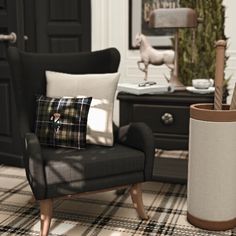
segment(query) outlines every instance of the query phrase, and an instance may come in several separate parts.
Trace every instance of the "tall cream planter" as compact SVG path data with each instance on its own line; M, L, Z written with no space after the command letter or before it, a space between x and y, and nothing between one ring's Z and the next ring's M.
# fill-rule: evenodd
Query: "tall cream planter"
M210 230L224 230L232 228L236 226L236 110L229 110L229 105L224 105L222 110L213 110L213 104L196 104L191 106L190 111L190 128L189 151L188 186L188 207L187 218L189 222L198 227Z

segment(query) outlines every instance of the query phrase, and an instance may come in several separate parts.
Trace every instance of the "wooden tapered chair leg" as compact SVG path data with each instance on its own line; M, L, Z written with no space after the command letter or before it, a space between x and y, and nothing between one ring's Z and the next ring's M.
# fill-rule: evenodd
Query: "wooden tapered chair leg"
M141 183L136 184L132 185L131 190L130 188L130 193L134 207L136 210L138 214L141 219L146 220L148 219L148 217L146 213L144 208L142 196Z
M52 199L47 199L45 200L41 200L40 203L40 215L41 225L40 236L48 236L50 226L52 215L53 203Z

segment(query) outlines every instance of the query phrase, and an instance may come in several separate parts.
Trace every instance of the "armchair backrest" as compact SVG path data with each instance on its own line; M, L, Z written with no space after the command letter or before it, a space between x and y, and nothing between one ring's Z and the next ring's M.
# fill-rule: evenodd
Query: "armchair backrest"
M46 94L46 80L45 71L47 70L75 74L113 73L118 71L120 60L120 54L118 50L114 48L110 48L98 51L90 52L73 53L53 54L47 54L29 53L21 51L11 46L8 50L8 57L12 75L12 82L14 94L16 102L18 118L20 125L21 136L25 133L33 130L35 117L35 101L36 95Z

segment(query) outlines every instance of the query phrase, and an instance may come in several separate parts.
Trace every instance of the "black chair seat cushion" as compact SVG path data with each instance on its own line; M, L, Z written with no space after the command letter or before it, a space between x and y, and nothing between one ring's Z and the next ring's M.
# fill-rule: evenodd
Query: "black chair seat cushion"
M42 154L44 158L45 164L45 173L48 186L49 185L57 184L61 183L79 181L118 175L122 174L135 172L139 172L144 170L144 164L145 158L144 153L140 151L123 145L116 144L112 147L108 147L93 145L87 145L86 149L82 150L59 148L42 147Z

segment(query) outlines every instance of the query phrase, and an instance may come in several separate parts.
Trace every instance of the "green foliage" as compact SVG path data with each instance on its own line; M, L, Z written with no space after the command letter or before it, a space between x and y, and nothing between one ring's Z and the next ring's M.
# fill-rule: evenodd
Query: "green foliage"
M198 18L202 19L202 23L200 23L195 31L195 38L193 41L194 35L193 30L189 29L185 29L179 30L179 78L184 85L191 85L192 79L197 78L215 78L215 42L220 39L226 39L224 32L225 16L225 8L222 4L223 0L180 0L180 7L187 7L195 9L198 15Z

